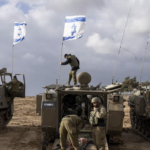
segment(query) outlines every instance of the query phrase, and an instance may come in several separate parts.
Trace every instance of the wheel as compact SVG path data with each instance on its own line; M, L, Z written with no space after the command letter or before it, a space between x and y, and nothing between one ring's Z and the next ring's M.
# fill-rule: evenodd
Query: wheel
M12 118L13 114L11 107L7 112L6 114L6 118L9 120Z
M141 131L142 127L142 123L141 119L138 119L137 127L138 131L142 132Z
M134 119L134 127L136 130L138 126L138 122L139 120L136 116Z
M141 129L142 134L145 134L146 128L146 124L143 120L142 124L142 128Z
M135 126L134 111L134 110L131 109L130 112L130 119L132 128L136 127Z
M0 130L2 130L4 126L4 117L2 116L0 116Z
M145 135L148 137L150 137L150 125L147 121L145 129Z

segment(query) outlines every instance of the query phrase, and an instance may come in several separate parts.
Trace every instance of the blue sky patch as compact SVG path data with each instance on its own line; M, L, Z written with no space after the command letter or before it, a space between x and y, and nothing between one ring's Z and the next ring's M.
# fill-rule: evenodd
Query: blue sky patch
M8 3L7 0L0 0L0 7Z
M31 8L27 3L17 3L16 7L22 10L24 14L27 14L28 12Z

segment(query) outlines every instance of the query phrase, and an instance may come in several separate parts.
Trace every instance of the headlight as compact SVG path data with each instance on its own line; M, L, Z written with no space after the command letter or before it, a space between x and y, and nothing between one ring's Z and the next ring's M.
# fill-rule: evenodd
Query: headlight
M121 97L118 96L114 96L113 101L115 102L119 102L119 98Z

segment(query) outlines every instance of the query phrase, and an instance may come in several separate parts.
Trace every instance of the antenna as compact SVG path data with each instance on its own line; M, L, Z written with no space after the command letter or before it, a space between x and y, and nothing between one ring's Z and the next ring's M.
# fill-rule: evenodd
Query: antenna
M142 69L141 69L140 82L141 84L142 74L144 65L146 53L147 51L149 40L148 40L146 45L145 54L143 58Z
M112 83L113 83L116 69L117 64L119 57L120 52L122 43L124 38L126 28L128 21L129 16L130 14L131 8L130 8L127 18L127 19L124 29L121 41L118 53L115 64L115 66L113 74Z
M122 47L121 46L122 49L127 51L131 53L135 56L135 59L137 59L136 55L132 52Z

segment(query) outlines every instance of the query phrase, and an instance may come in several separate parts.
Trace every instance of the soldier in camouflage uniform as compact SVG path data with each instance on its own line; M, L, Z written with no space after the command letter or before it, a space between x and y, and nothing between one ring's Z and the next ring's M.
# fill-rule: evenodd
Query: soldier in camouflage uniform
M65 65L70 64L71 68L71 71L69 73L68 85L70 85L70 82L73 77L73 82L75 86L77 83L76 74L78 69L80 69L79 66L80 63L79 62L78 58L74 55L69 54L65 54L64 56L67 60L64 62L60 62L61 65Z
M7 93L8 91L9 96L13 96L13 97L17 96L17 94L19 91L19 86L22 86L24 84L22 82L18 81L16 76L14 76L12 80L13 81L8 82L10 83L5 83L5 86L9 86L10 87L6 88Z
M66 144L67 136L68 134L68 137L72 144L75 150L80 150L78 139L78 134L79 132L84 126L85 125L83 120L76 115L68 115L64 117L61 122L59 130L60 134L60 142L61 150L65 150L66 148Z
M92 126L93 130L93 135L94 143L97 147L100 150L104 150L105 148L105 124L106 114L106 110L104 106L102 104L100 98L96 97L94 97L91 102L93 103L93 110L91 111L89 121Z

